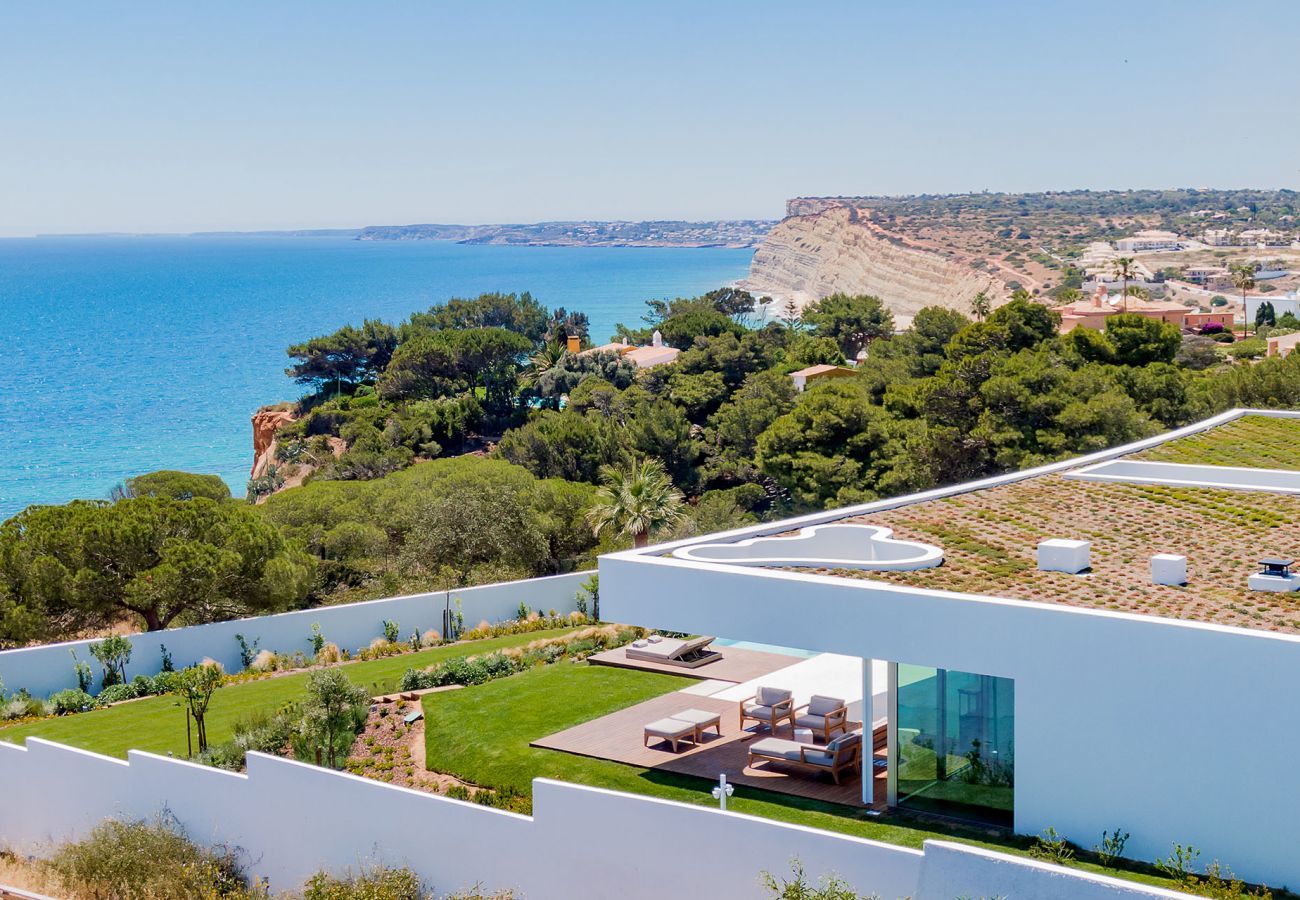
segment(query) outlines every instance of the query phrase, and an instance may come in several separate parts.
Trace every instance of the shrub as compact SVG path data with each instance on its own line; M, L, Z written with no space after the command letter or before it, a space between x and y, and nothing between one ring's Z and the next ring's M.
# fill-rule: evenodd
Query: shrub
M280 754L290 743L295 733L299 730L302 716L297 706L291 705L270 716L263 710L256 711L238 719L233 726L233 738L210 748L199 756L198 761L204 764L233 771L243 770L245 764L247 751Z
M1115 862L1122 858L1126 843L1130 836L1129 833L1117 827L1113 832L1103 831L1101 843L1094 846L1094 850L1102 865L1109 868L1114 866Z
M110 820L99 825L83 840L63 845L47 864L63 884L67 895L78 898L147 897L151 900L188 900L195 897L234 898L265 897L265 891L250 887L238 861L237 851L226 847L206 848L196 845L174 819L161 817L153 822L125 822Z
M1236 343L1225 352L1235 359L1249 359L1264 356L1267 351L1267 342L1261 337L1252 337Z
M1029 856L1047 862L1063 865L1073 861L1075 852L1071 844L1056 832L1055 828L1049 826L1040 837L1036 838L1029 850Z
M762 871L759 880L767 895L778 900L859 900L862 896L844 880L834 874L824 875L819 878L816 885L810 884L802 862L795 856L790 862L792 875L790 879L778 879L766 870Z
M133 699L140 696L134 683L116 684L104 688L96 697L96 706L103 707L126 700Z
M382 624L382 632L384 640L391 644L396 644L399 640L399 624L393 620L385 619Z
M350 873L342 877L336 877L324 872L317 873L305 884L303 900L432 900L432 895L427 893L419 877L408 868L372 867L355 876Z
M465 685L480 684L493 679L507 676L539 664L552 663L564 658L579 659L597 651L623 645L645 633L642 629L609 625L584 629L567 636L534 641L525 648L514 648L481 656L461 657L446 660L424 670L408 669L399 680L400 691L417 690L456 684Z
M63 715L85 711L94 707L96 700L83 690L79 689L65 689L50 696L48 703L54 715Z

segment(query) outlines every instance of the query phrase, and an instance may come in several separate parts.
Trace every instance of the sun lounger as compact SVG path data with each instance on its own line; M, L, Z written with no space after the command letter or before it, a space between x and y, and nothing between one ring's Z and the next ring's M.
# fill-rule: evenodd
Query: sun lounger
M802 728L806 728L812 731L815 737L823 743L829 742L836 731L847 731L847 703L843 699L821 695L813 695L808 703L794 709L794 726Z
M711 635L688 639L663 638L657 635L634 642L626 647L625 653L628 659L645 661L687 668L696 668L721 658L721 653L707 648L714 639Z
M861 757L861 732L854 731L840 735L823 748L790 740L772 737L756 741L749 748L748 766L752 767L756 761L774 762L830 774L837 785L842 771L847 770L851 773L858 770Z
M744 729L746 721L752 720L768 726L774 733L780 722L784 720L794 724L792 691L784 689L769 687L759 687L755 695L740 702L740 728Z

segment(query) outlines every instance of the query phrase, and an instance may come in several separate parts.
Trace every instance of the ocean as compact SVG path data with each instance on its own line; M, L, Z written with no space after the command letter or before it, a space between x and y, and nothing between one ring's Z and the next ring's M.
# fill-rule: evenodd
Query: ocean
M76 498L101 498L128 476L165 467L220 475L242 496L252 459L250 416L258 406L299 397L303 391L284 375L287 345L369 317L395 321L453 296L530 291L543 305L586 311L596 340L609 338L617 322L640 326L646 299L694 295L744 277L752 250L522 247L419 242L362 242L336 237L113 237L0 239L0 335L11 361L0 369L0 520L31 504L61 503Z

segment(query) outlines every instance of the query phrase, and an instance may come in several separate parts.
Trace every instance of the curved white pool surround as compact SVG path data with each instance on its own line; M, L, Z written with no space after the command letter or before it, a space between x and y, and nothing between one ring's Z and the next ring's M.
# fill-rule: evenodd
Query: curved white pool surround
M939 566L943 560L943 551L935 546L918 542L895 540L891 528L860 524L824 524L803 528L795 535L758 537L732 543L711 543L679 548L672 553L675 558L693 561L752 566L831 568L848 568L872 570L911 570Z

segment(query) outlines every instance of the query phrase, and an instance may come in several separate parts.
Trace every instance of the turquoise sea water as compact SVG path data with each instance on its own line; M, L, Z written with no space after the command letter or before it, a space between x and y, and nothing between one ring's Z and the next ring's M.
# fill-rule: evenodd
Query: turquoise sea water
M697 294L743 277L752 251L713 249L549 248L462 245L433 242L359 242L341 238L123 238L0 239L0 335L9 362L0 367L0 519L32 503L55 503L78 497L101 497L127 476L163 467L218 473L241 495L251 463L250 415L258 406L299 396L302 391L284 376L286 345L367 317L395 321L448 297L529 290L545 305L586 311L595 338L604 340L619 321L639 325L645 299Z

